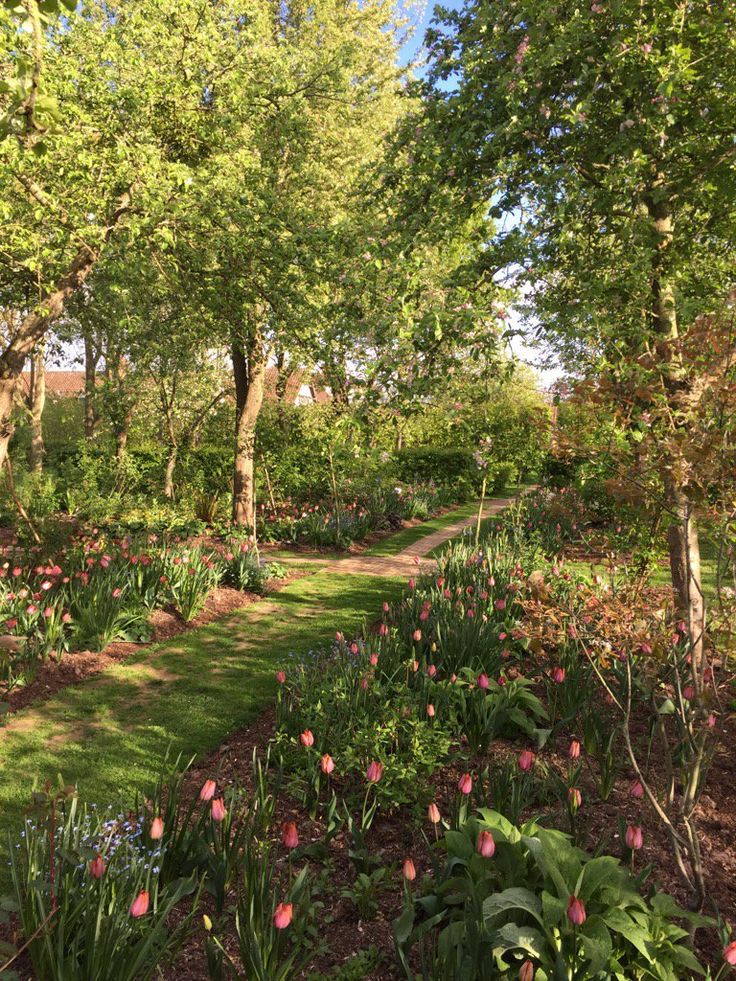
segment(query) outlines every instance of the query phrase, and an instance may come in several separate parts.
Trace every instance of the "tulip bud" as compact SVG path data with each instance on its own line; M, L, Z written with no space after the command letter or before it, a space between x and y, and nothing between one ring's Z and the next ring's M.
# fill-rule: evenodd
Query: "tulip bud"
M208 802L213 798L216 791L216 782L208 778L203 785L200 791L199 797L201 801Z
M724 961L731 966L736 966L736 940L729 943L724 949L723 954Z
M322 772L328 775L334 771L335 765L333 760L330 755L326 753L322 756L320 761L320 765Z
M106 869L106 865L101 855L98 854L89 864L89 874L96 879L100 879L104 874Z
M477 683L480 689L489 689L489 678L485 673L481 673L477 678Z
M568 751L569 758L572 760L576 760L580 757L581 746L579 741L573 739L570 744Z
M643 798L644 794L644 790L643 786L638 779L632 782L629 789L629 794L632 798L639 799Z
M297 848L299 843L297 828L295 822L284 822L282 829L282 843L284 847L290 850Z
M491 858L495 852L495 841L491 832L486 830L483 830L479 832L476 844L476 852L485 858Z
M638 826L628 825L626 830L625 837L626 844L629 849L636 851L642 848L643 844L643 836L641 827Z
M303 731L300 735L300 740L301 744L305 747L309 747L313 746L314 742L314 736L311 730L308 729Z
M568 902L567 911L567 915L570 922L577 926L582 925L586 919L586 913L584 905L580 899L573 895L571 895Z
M227 815L227 811L222 798L216 798L212 800L211 807L211 814L212 820L218 823L224 820Z
M144 890L139 893L130 908L130 915L135 918L139 918L145 915L148 911L150 900L149 892Z
M568 794L570 806L573 813L577 811L582 804L582 796L579 789L572 787L568 789Z
M164 823L160 816L156 816L152 821L149 834L152 840L158 840L162 838L164 831Z
M427 707L427 716L432 719L435 715L435 708L433 704L428 704Z
M565 669L557 665L552 672L552 678L555 683L560 684L564 682L566 674Z
M440 822L441 818L439 809L435 803L431 803L428 807L428 819L431 823L436 824Z
M458 783L458 789L463 795L468 795L472 792L473 783L471 775L465 772L461 777Z
M518 764L520 769L525 772L530 771L535 761L535 754L529 750L525 750L521 752L518 760Z
M372 761L369 766L366 773L367 780L371 783L379 783L384 773L384 768L382 764L376 761Z
M284 684L286 681L286 674L284 670L279 670L276 674L276 679L279 684Z
M410 882L416 880L416 872L414 864L411 858L406 858L403 863L403 875L404 879Z
M274 911L273 922L276 929L284 929L288 927L292 921L293 913L293 904L289 903L279 903Z
M534 981L535 969L534 965L530 960L526 960L522 965L519 971L519 976L518 974L519 981Z

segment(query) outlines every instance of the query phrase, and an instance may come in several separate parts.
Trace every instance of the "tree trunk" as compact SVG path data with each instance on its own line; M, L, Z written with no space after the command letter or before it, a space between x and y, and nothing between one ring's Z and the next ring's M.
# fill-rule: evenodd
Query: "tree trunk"
M19 374L11 374L0 371L0 469L4 466L8 456L8 446L13 433L13 425L12 421L14 406L14 397Z
M700 664L703 651L703 638L705 627L705 607L701 581L701 561L697 521L686 491L669 478L665 483L669 509L674 513L668 532L668 545L671 579L679 614L687 625L693 659L696 665Z
M169 447L166 466L164 484L164 495L169 499L173 499L174 495L174 484L173 477L178 455L178 446L172 443Z
M266 361L260 329L255 329L250 340L247 355L236 341L232 346L232 356L236 401L235 444L234 458L232 519L235 525L255 529L254 462L255 433L256 424L264 396Z
M695 513L688 491L673 475L673 470L665 459L662 475L667 507L671 521L668 530L668 546L672 586L680 615L687 624L694 666L699 665L702 658L705 623L705 610L702 590L699 539ZM655 182L658 193L647 199L646 203L657 237L657 251L653 265L652 294L652 323L664 389L671 404L675 402L685 384L683 368L673 350L679 331L675 288L668 273L667 258L673 235L673 219L667 195L662 193L664 182L660 174Z
M123 426L118 428L115 433L115 458L118 463L121 462L127 448L128 436L128 425Z
M84 386L84 430L85 438L89 440L94 439L97 420L97 414L95 401L96 389L96 377L97 357L95 353L93 341L90 333L86 331L84 337L84 369L85 373Z
M45 355L44 346L41 342L35 349L31 362L30 380L28 402L30 419L31 439L29 457L29 465L32 473L41 473L43 468L44 452L43 425L42 420L46 397L45 368Z

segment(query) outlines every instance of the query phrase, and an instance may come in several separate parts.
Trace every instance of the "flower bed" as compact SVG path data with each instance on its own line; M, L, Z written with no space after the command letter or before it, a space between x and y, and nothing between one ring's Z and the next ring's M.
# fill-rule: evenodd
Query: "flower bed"
M181 960L165 945L151 945L141 977L163 964L168 978L390 977L544 979L566 976L681 979L698 976L703 958L724 972L736 958L728 920L734 914L733 897L719 888L718 866L733 867L733 851L724 832L725 857L705 854L705 874L720 909L715 917L684 910L661 886L689 901L685 884L675 879L668 828L658 814L670 792L661 749L652 753L651 711L654 706L679 773L688 773L680 721L709 746L696 808L702 811L708 768L728 732L717 700L731 680L713 648L712 692L689 692L681 711L661 711L677 685L677 674L658 672L657 663L688 664L683 634L648 594L638 599L638 616L626 617L627 599L602 583L577 577L541 550L527 502L501 521L479 550L459 543L440 558L437 572L413 581L400 605L385 605L379 620L359 637L336 636L331 649L295 657L282 666L272 734L263 733L252 767L243 762L254 742L236 740L203 771L165 765L161 782L126 820L147 853L160 851L145 880L122 879L117 900L105 908L121 966L139 942L143 923L155 934L168 899L181 889L172 922L188 925L193 906L200 902L205 930L190 930ZM40 814L14 858L17 898L32 957L41 978L62 977L59 967L43 957L56 909L79 908L78 921L65 918L66 944L81 971L100 951L84 925L116 860L100 827L79 844L77 806L65 791L56 806L50 790L39 802ZM630 718L621 715L622 684L635 704ZM696 950L687 943L689 926L699 929ZM726 796L721 797L724 828L730 819Z

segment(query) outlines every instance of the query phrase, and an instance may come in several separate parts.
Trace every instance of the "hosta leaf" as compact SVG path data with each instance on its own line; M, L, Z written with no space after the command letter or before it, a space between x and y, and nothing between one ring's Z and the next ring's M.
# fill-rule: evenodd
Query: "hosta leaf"
M541 932L529 926L519 926L513 923L508 923L492 933L491 942L494 952L498 952L521 949L537 959L542 959L545 946L545 938Z
M606 967L611 957L613 947L610 934L602 918L597 915L590 916L580 929L580 936L586 956L588 960L591 974L603 971Z
M484 922L501 913L519 910L530 915L543 925L542 912L542 902L529 890L518 887L512 887L500 893L495 894L487 898L483 903L483 912Z

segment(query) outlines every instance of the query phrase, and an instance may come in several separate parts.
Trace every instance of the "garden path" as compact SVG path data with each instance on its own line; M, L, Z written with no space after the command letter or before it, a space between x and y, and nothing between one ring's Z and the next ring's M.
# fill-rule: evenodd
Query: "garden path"
M394 555L355 555L330 561L322 566L326 571L349 575L361 574L374 576L401 577L409 575L419 567L427 568L428 563L421 560L431 558L433 552L451 539L457 537L466 529L475 527L477 520L477 510L474 515L461 519L419 539ZM507 507L515 500L514 496L486 500L481 517L485 519L498 513ZM306 556L302 553L294 554L294 559L300 562L309 561L325 563L319 556ZM284 561L280 555L279 562Z
M395 555L360 555L329 561L325 557L294 554L295 563L316 563L315 574L294 580L284 588L221 619L145 649L139 653L6 718L0 730L0 889L8 883L2 847L6 833L20 828L34 778L40 783L61 773L67 783L77 784L86 801L130 800L153 785L165 754L206 755L237 731L253 722L273 698L276 689L275 668L287 662L291 652L317 651L333 636L337 627L348 633L375 616L384 601L396 601L423 558L477 521L477 513L420 538ZM513 497L487 501L482 516L492 516L513 501Z

